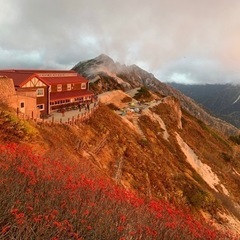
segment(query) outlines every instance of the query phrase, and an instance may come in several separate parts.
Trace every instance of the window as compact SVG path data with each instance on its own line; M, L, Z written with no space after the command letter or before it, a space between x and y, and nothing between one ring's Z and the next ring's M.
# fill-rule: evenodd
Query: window
M70 91L72 89L71 84L67 84L67 90Z
M21 102L20 104L20 108L24 108L24 102Z
M81 85L81 89L86 89L86 83L82 83Z
M58 84L57 87L57 91L62 91L62 84Z
M43 109L44 111L44 104L40 104L36 106L38 107L37 108L42 111Z
M44 88L38 88L37 91L37 97L44 96Z

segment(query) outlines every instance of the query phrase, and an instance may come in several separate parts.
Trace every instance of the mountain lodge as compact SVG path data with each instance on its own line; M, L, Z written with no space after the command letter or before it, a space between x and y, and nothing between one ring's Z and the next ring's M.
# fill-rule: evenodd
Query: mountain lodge
M0 70L0 76L3 76L12 79L17 96L23 96L18 105L18 110L23 113L27 112L28 105L30 104L27 97L32 97L30 98L34 100L36 107L40 112L42 116L47 115L54 111L69 107L76 106L80 104L89 103L95 99L94 93L89 90L89 85L88 80L72 70Z

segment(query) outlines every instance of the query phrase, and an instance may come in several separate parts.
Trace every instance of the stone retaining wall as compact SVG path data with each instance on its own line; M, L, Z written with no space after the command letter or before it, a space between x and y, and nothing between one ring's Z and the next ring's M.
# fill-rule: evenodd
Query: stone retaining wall
M12 107L17 107L16 98L16 94L13 82L13 80L4 76L0 76L0 101L1 101Z

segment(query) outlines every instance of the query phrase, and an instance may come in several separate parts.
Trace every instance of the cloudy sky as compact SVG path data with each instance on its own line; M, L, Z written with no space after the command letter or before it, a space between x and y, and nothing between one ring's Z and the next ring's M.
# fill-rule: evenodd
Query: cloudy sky
M174 81L188 83L222 83L231 82L240 84L240 0L234 0L120 0L0 0L0 69L7 68L70 69L80 61L91 59L103 53L108 55L116 61L129 65L135 64L152 73L162 81Z

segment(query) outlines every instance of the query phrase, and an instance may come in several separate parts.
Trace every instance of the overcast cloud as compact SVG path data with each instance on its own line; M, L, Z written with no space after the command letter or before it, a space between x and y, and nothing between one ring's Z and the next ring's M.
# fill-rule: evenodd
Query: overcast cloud
M162 81L170 81L198 83L222 83L231 82L240 84L240 0L150 0L146 1L140 0L39 0L0 0L0 68L15 68L70 69L80 61L87 60L95 57L102 53L107 54L115 60L129 65L136 64L153 74Z

